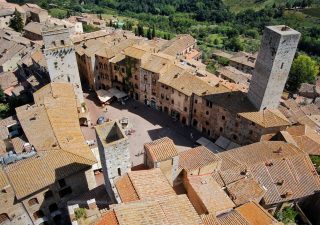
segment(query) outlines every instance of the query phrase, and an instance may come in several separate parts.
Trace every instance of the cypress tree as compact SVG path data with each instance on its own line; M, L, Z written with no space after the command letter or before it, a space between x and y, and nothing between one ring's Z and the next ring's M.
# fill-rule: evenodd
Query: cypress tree
M155 26L153 24L152 34L152 38L155 38L156 36Z
M152 38L152 33L150 27L147 32L147 37L150 41Z
M23 26L24 26L22 17L20 12L16 11L18 10L16 8L14 14L13 19L12 17L9 24L9 28L10 27L15 30L15 31L20 32L23 30Z

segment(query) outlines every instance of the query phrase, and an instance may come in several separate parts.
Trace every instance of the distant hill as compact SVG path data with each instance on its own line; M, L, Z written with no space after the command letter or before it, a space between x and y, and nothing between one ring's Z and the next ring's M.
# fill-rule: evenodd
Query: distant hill
M279 4L281 3L282 4L290 3L292 5L296 4L294 3L303 2L299 0L281 0L283 1L275 0L241 0L241 4L239 0L224 0L222 1L226 4L225 5L229 6L231 11L235 12L239 12L244 10L249 9L259 10L269 6L272 6L274 3ZM320 4L320 0L312 0L312 3L318 5ZM309 0L305 0L306 2Z

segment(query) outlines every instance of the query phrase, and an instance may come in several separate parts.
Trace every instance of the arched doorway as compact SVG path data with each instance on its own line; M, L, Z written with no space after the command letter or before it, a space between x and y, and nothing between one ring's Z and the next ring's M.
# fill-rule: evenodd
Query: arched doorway
M197 127L198 123L199 122L195 119L194 118L192 125L193 127Z
M186 118L184 117L183 116L181 121L183 125L186 125Z

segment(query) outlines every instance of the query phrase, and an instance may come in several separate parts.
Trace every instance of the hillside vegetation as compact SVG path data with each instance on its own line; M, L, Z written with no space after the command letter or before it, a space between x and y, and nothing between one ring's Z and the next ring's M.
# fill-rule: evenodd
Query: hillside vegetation
M146 31L155 27L156 31L156 36L163 37L167 39L181 33L188 33L194 36L198 40L199 46L204 53L203 56L204 61L210 64L211 52L216 48L233 51L247 51L254 52L258 50L259 42L264 27L268 25L285 24L301 32L302 36L299 46L299 51L302 51L311 56L319 62L320 48L320 22L319 13L320 0L284 0L282 1L274 0L162 0L48 0L31 0L50 11L51 15L61 18L71 15L76 15L82 12L102 14L102 18L112 18L111 15L116 17L125 23L124 29L129 29L137 33L137 28L141 27ZM14 0L22 3L28 0ZM214 70L214 65L209 65L210 69Z

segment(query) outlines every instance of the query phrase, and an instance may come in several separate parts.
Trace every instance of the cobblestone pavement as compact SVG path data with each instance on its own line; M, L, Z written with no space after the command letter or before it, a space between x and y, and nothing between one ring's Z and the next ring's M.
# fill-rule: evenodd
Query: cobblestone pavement
M133 166L143 163L143 155L142 155L144 143L166 136L172 139L177 146L178 150L182 151L194 146L195 146L195 141L202 136L199 132L192 128L183 125L178 122L174 122L168 115L148 107L141 103L131 99L127 101L125 106L115 102L105 107L101 107L97 102L96 98L91 94L89 95L85 95L85 99L93 125L96 125L96 122L99 116L104 116L109 119L116 120L126 117L129 119L129 124L135 132L128 136L129 138L129 147L131 159ZM81 127L86 140L96 140L95 132L93 127Z

